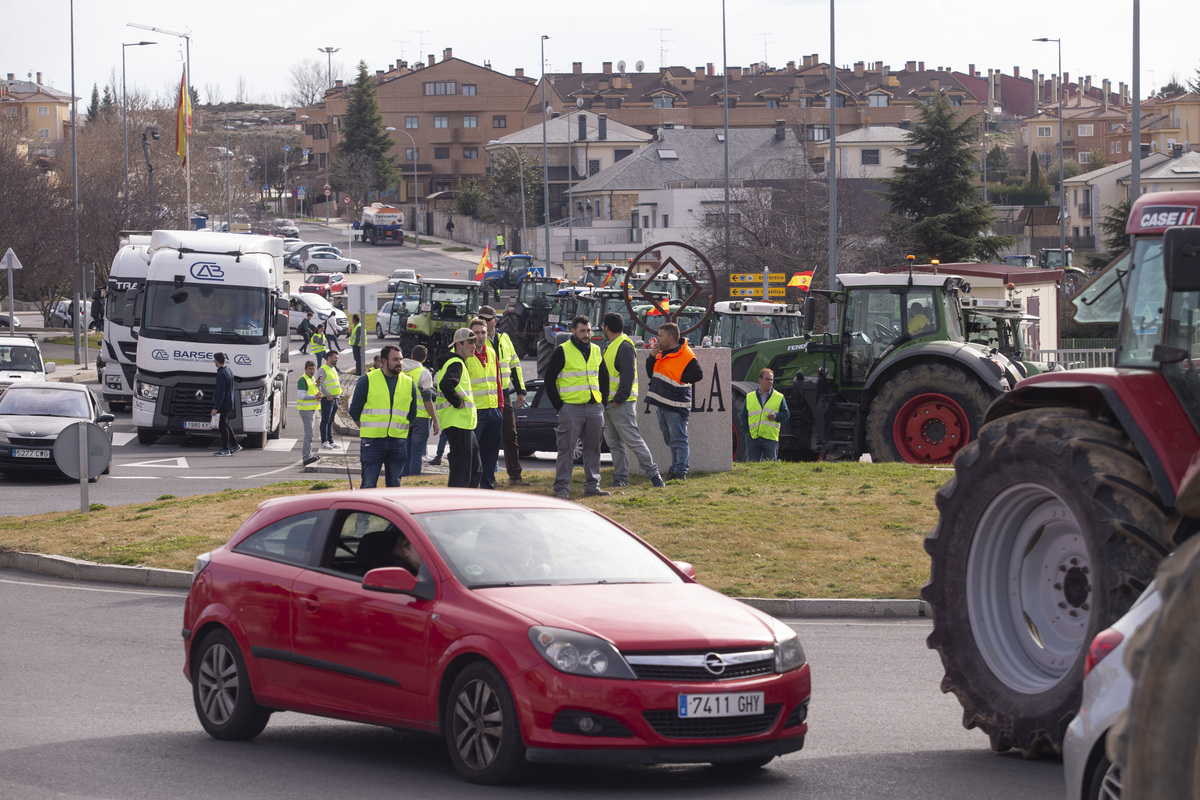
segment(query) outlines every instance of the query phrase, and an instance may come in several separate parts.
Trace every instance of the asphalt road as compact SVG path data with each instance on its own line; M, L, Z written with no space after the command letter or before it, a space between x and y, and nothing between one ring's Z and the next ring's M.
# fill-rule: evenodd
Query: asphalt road
M1047 800L1062 796L1062 765L989 752L985 736L962 729L959 704L937 690L941 674L936 655L924 647L930 624L927 620L864 621L822 620L791 621L800 633L813 670L814 689L808 740L804 751L777 759L757 776L725 777L706 767L537 768L526 786L502 789L466 786L454 774L441 739L293 714L278 714L254 743L220 743L204 734L193 712L189 685L183 677L180 629L184 592L68 582L10 570L0 570L0 604L6 611L0 639L0 796L9 800L78 799L151 800L218 797L293 800L305 798L458 797L559 797L568 792L594 798L628 798L631 792L670 798L927 800Z

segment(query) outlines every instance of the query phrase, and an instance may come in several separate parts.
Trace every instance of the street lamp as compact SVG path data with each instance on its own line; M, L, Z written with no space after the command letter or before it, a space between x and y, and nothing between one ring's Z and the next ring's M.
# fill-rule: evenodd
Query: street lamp
M389 126L384 130L403 133L410 139L412 154L412 159L414 186L413 201L414 199L414 228L415 246L419 248L420 244L419 235L419 186L417 170L417 159L418 151L413 137L405 130Z
M522 248L527 248L526 196L524 182L524 170L523 159L520 150L511 144L502 143L498 140L491 140L488 145L496 145L512 149L517 156L519 164L519 175L521 199L522 219Z
M158 140L160 137L156 126L146 126L142 134L142 141L144 156L147 165L148 173L148 199L149 197L148 209L150 216L150 226L152 230L155 226L154 193L153 173L154 169L149 156L149 146L151 140Z
M1059 189L1060 209L1060 248L1059 252L1060 260L1060 266L1065 269L1067 265L1065 238L1065 212L1066 196L1064 182L1064 157L1063 80L1061 66L1061 39L1057 38L1040 37L1032 40L1038 42L1056 42L1058 50L1058 94L1059 116L1059 151L1060 173Z
M330 185L329 141L329 135L327 126L323 123L317 120L313 119L308 115L300 115L300 119L308 120L322 127L324 133L325 143L325 150L326 162L325 160L326 185ZM329 206L331 198L330 194L326 193L325 197L326 225L329 226Z
M541 102L542 114L543 156L544 207L545 247L546 275L550 276L550 215L548 171L548 154L546 118L545 73L544 42L551 37L547 35L541 35Z
M129 168L126 87L126 54L125 49L130 46L143 46L156 44L156 42L146 41L122 44L122 109L125 177L124 183L125 201L125 224L128 226Z
M328 47L318 48L318 52L326 53L327 57L327 88L332 88L331 67L331 57L334 52L340 51L340 48L338 48L327 46Z

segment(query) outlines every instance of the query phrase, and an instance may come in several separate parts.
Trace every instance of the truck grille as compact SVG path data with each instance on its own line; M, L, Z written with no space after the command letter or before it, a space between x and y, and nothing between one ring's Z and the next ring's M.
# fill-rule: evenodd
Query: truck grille
M763 714L752 716L722 717L680 718L676 709L647 710L643 712L643 717L659 735L669 738L729 738L749 736L764 733L771 729L781 710L781 704L772 704L766 706Z
M187 420L202 420L210 418L213 406L214 392L212 388L189 387L179 386L172 389L166 411L169 417Z

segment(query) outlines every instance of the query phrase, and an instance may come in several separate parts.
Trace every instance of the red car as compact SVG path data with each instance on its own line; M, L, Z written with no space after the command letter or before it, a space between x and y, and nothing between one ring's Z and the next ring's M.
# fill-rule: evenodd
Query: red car
M198 557L184 617L185 669L201 724L213 738L247 740L260 734L274 711L288 710L443 735L456 770L469 781L494 785L518 780L530 763L712 763L752 769L804 746L811 673L796 633L775 618L697 584L690 565L675 563L601 514L565 501L532 495L437 488L348 491L265 500L224 547Z
M317 293L328 299L335 294L344 294L347 290L347 282L343 273L336 272L332 273L321 273L311 274L306 277L305 282L299 287L299 291Z

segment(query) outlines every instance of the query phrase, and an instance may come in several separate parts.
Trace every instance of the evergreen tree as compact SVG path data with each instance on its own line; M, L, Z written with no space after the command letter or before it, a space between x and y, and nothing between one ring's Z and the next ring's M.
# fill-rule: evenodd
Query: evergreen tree
M1132 205L1132 199L1127 197L1114 206L1104 206L1108 213L1103 217L1098 226L1100 230L1105 251L1109 256L1115 256L1130 246L1130 236L1125 232Z
M1045 185L1045 180L1041 173L1040 165L1040 161L1037 153L1031 153L1030 158L1030 177L1029 181L1030 185L1036 188Z
M397 179L397 171L392 157L385 154L394 144L386 129L376 96L374 80L369 74L366 62L361 60L358 66L358 76L351 89L345 115L341 119L341 138L338 144L338 151L342 158L360 154L374 166L375 182L371 188L382 190L395 186Z
M915 241L918 258L926 260L937 258L944 262L997 258L1001 248L1009 245L1009 237L988 236L993 219L990 206L979 202L975 182L973 146L978 134L978 119L973 116L959 123L948 98L939 94L920 107L921 120L907 133L907 150L896 149L897 154L907 157L907 162L894 170L893 177L882 180L895 225Z
M106 85L101 98L99 107L100 113L107 121L115 118L119 110L109 86Z
M89 124L96 122L100 115L100 96L97 84L94 83L91 95L91 99L86 111L86 119Z
M987 178L989 182L1002 181L1008 177L1010 168L1009 161L1004 149L1001 145L997 144L987 152Z

